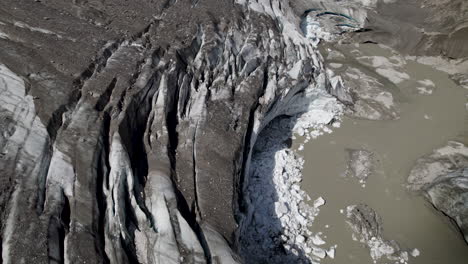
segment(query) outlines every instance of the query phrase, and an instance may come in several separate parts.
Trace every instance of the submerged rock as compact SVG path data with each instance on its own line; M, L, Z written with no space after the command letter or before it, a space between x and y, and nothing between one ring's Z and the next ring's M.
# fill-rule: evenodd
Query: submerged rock
M468 74L458 73L450 76L450 77L454 82L463 87L466 89L468 89Z
M371 120L393 120L399 118L399 105L395 102L393 94L388 84L384 84L383 77L377 72L382 69L380 64L374 64L368 60L373 58L362 57L363 61L359 63L355 62L353 58L344 57L343 53L331 49L327 58L326 65L332 68L328 70L331 77L331 82L329 91L347 106L346 114L352 117ZM333 67L335 63L348 66L335 68ZM388 62L387 66L392 64Z
M346 2L357 2L364 3L365 15L365 22L362 27L366 30L353 31L347 34L348 41L359 42L371 42L384 44L392 47L403 53L409 53L417 55L433 56L437 56L441 55L450 58L463 58L468 56L468 46L465 45L468 38L466 22L468 21L468 3L463 0L427 0L415 1L393 0L382 0L380 1L343 1Z
M468 147L459 142L451 141L445 146L435 150L434 152L417 160L416 164L412 169L408 178L408 186L411 190L423 193L426 198L439 210L449 217L457 224L465 239L468 243Z
M374 173L375 167L375 155L373 152L363 149L347 149L346 151L348 158L348 162L345 174L344 176L359 179L360 183L364 183L370 175Z

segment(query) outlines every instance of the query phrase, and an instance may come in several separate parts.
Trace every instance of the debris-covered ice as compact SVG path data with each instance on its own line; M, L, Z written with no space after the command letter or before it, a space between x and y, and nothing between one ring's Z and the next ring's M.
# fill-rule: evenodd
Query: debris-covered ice
M385 239L383 233L383 222L381 216L366 204L350 205L346 209L346 214L347 222L353 231L352 239L365 245L369 250L370 255L374 263L376 263L381 259L386 259L394 263L408 264L409 259L409 255L408 251L401 249L399 244L395 241ZM419 251L416 249L410 253L415 253L413 257L418 255Z

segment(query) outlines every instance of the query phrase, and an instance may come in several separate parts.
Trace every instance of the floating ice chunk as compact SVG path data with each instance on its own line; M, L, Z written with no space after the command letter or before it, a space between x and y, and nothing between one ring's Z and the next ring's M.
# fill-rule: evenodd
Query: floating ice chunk
M375 98L374 97L375 101L381 102L385 107L389 109L394 106L393 97L391 93L387 92L380 92Z
M389 58L382 56L366 56L362 58L372 59L372 65L377 68L380 67L390 67L394 66L392 62L389 59Z
M301 244L305 242L305 237L301 235L298 235L296 238L296 243L297 243Z
M377 260L381 258L383 256L387 256L391 255L395 253L395 248L394 248L390 245L382 240L375 237L372 237L370 241L367 242L368 246L370 250L370 254L373 260Z
M351 206L347 206L346 209L346 214L348 218L352 215L352 210L356 207L353 205L349 205ZM342 211L341 209L340 212Z
M411 256L416 257L418 257L420 255L420 251L416 248L411 251Z
M318 208L324 205L325 204L325 200L321 197L320 197L314 201L313 206L314 208Z
M435 84L429 79L423 79L425 80L420 80L417 82L425 86L430 86L435 87Z
M316 235L312 236L311 239L313 243L314 244L318 246L322 245L326 243L317 233Z
M320 248L313 248L312 253L313 255L322 259L326 257L326 251Z
M298 148L299 151L302 151L304 149L304 145L302 143Z
M328 61L329 60L344 59L345 59L345 58L344 54L336 50L332 50L330 49L328 50L329 52L327 56Z
M417 87L418 93L420 94L427 95L431 95L433 93L432 89L431 89L424 87Z
M341 68L343 65L344 64L336 63L330 63L330 65L329 63L330 67L337 69L337 68Z
M333 132L330 128L326 127L324 127L323 130L324 132L329 133L329 134Z
M330 248L330 249L326 251L328 257L331 257L329 258L334 259L335 255L335 247L333 246L331 247Z
M388 69L377 69L376 72L382 76L386 78L392 82L396 84L398 84L406 80L410 79L410 76L406 73L397 71L397 70L390 68L386 68Z
M314 130L310 132L310 136L314 139L323 134L322 133L320 130Z
M361 76L347 72L346 71L346 75L352 79L357 80L361 78Z

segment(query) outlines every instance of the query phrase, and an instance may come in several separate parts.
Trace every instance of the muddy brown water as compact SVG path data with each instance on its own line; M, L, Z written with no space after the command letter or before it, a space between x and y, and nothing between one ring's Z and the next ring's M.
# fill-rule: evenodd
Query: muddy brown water
M459 87L448 78L447 74L436 70L430 67L409 61L404 68L412 79L398 85L399 91L396 101L400 104L400 119L392 121L374 121L360 120L344 117L340 128L333 128L333 133L321 136L306 143L303 151L299 152L305 159L302 188L314 199L321 195L326 201L312 227L313 232L322 232L327 246L338 245L335 259L326 258L320 263L355 264L373 263L368 250L363 244L352 240L352 231L345 222L345 215L339 212L352 204L367 203L382 216L385 239L397 241L403 250L417 248L421 255L415 258L411 257L409 263L416 264L468 264L468 246L453 224L421 197L407 191L405 185L410 169L418 158L445 144L448 140L458 140L468 144L468 120L466 107L468 90ZM357 180L342 177L346 167L346 148L364 148L375 152L379 160L376 172L368 178L364 188ZM418 95L416 80L431 79L436 87L431 95ZM358 49L365 55L388 55L388 51L376 45L361 45ZM391 263L384 258L378 263ZM296 140L296 147L301 141Z

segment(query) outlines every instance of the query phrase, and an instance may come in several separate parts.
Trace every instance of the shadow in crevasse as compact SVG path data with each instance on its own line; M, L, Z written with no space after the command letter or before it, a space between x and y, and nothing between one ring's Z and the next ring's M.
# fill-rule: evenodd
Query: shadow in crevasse
M247 213L242 225L243 229L240 234L240 251L245 263L267 264L276 263L312 263L302 248L295 243L297 233L291 233L287 225L293 226L299 222L295 219L299 210L306 217L306 208L298 208L298 206L305 207L303 203L298 204L290 201L295 191L291 186L300 183L301 166L291 149L293 128L297 118L283 115L277 117L264 128L259 135L252 151L248 184L244 194L247 204ZM292 229L306 231L308 227L299 225Z

